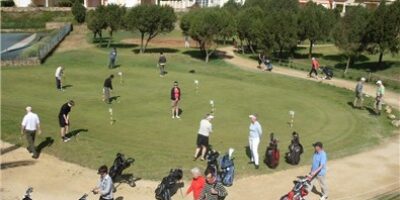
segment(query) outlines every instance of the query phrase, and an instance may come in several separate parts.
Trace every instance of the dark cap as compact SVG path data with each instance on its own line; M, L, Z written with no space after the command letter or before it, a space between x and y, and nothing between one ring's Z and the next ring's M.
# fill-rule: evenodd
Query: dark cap
M178 81L174 81L174 85L178 85Z
M317 147L323 148L323 144L320 142L316 142L313 144L314 147L319 146Z
M98 170L98 174L101 174L109 172L108 171L108 169L106 165L101 165L103 166L100 166Z
M76 105L74 104L76 103L72 100L69 100L68 103L72 106Z

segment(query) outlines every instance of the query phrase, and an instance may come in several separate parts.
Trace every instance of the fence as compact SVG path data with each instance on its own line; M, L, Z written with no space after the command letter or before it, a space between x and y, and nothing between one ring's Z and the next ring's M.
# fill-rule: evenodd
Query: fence
M72 24L66 24L58 30L48 36L43 38L30 46L22 50L8 52L1 54L1 66L30 65L36 65L41 63L54 49L72 30Z

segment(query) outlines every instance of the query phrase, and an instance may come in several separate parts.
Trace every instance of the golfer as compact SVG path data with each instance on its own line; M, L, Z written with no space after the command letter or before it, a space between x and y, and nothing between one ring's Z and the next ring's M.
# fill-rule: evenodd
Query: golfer
M32 154L32 158L36 159L38 158L38 154L34 145L36 133L37 132L40 136L41 132L40 123L39 118L37 114L32 112L32 107L28 106L27 108L26 106L26 113L27 113L23 118L21 125L21 135L25 134L28 143L28 147L27 150Z
M110 58L108 68L111 69L115 67L115 63L117 55L117 51L115 47L113 48L112 49L109 55L109 60Z
M309 178L314 177L315 177L311 183L313 186L314 180L318 180L319 184L320 184L322 196L322 197L319 199L324 200L328 199L328 189L326 181L326 175L327 169L326 171L327 160L327 156L324 150L323 149L323 145L321 142L317 142L313 144L313 146L315 151L313 157L312 165L311 170L309 177ZM310 190L314 187L312 186L308 189Z
M205 159L206 152L209 145L209 136L212 131L212 126L211 121L214 117L213 115L207 114L205 118L200 121L200 127L198 131L197 140L197 147L195 151L194 157L194 161L198 159L200 153L201 151L201 154L200 159L203 160Z
M93 189L92 192L95 194L100 194L100 196L99 200L113 200L113 183L111 178L108 174L108 169L106 165L102 165L98 170L98 174L100 175L100 180L98 186Z
M114 77L115 76L111 74L107 79L105 79L103 86L103 101L107 103L108 104L112 103L111 102L111 92L113 89L112 84L112 80Z
M201 193L205 185L205 178L202 176L199 168L196 167L192 169L191 168L192 178L193 176L192 181L188 189L187 190L186 195L189 195L192 191L193 193L193 199L195 200L199 200Z
M174 85L172 89L171 89L172 111L171 109L172 115L173 120L176 116L176 118L180 118L179 113L179 106L178 104L181 98L181 91L179 87L178 86L178 82L176 81L174 81Z
M215 175L216 173L214 168L208 168L205 173L206 177L206 183L202 192L200 196L199 200L216 200L221 199L227 196L228 194L226 190L223 185L219 182L218 183L217 178Z
M62 66L58 66L60 67L57 67L55 74L56 83L56 87L59 91L63 91L62 84L62 79L64 68Z
M71 110L71 109L75 104L73 100L71 100L64 104L63 104L61 108L58 116L59 120L59 124L61 128L61 137L64 142L67 142L71 139L67 137L66 138L66 133L70 132L69 131L70 120L70 116L69 114Z
M159 59L158 64L160 71L160 77L163 77L165 74L165 66L167 61L165 55L164 56L163 52L161 52L160 55Z
M259 159L258 148L262 134L262 128L260 124L257 120L257 115L255 114L251 114L253 115L249 115L251 122L249 129L249 146L251 153L251 162L248 164L254 164L256 169L259 169Z
M257 68L262 69L262 67L261 67L265 60L265 55L261 53L259 53L258 56L258 64Z
M353 106L356 108L362 109L363 105L363 100L364 102L363 95L363 86L366 79L363 76L357 84L355 88L355 99L353 103Z
M312 73L316 74L315 75L315 78L318 79L318 74L317 70L319 69L320 65L318 61L317 61L315 57L312 57L311 68L310 72L309 73L309 77L312 77Z
M383 101L384 94L385 92L385 88L381 80L378 80L376 83L377 87L376 94L376 96L374 104L374 108L377 115L380 115L381 113Z

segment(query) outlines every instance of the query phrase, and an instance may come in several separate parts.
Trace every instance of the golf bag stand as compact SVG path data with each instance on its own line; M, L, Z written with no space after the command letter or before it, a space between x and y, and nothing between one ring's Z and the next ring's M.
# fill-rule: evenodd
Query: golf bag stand
M129 175L127 178L122 175L123 170L124 170L129 167L133 164L135 160L132 158L127 158L126 160L124 154L120 153L117 153L116 157L113 163L113 164L109 170L109 174L112 179L114 183L117 182L122 182L127 183L132 187L136 186L135 181L139 179L138 178L134 178L133 175Z

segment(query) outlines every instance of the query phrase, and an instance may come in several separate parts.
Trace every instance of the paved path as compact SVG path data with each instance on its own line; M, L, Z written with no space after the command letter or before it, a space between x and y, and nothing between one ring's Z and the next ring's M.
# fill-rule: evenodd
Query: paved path
M280 67L275 65L272 73L274 73L294 77L314 81L318 81L339 87L348 89L353 91L355 87L356 83L352 81L342 79L334 78L330 80L317 80L313 78L308 78L308 72L301 71L288 68L284 67ZM234 47L227 47L221 48L218 50L226 52L226 61L243 69L248 70L262 72L255 67L259 64L256 61L238 56L234 53ZM386 90L384 99L386 103L400 111L400 94L395 92ZM374 97L375 95L376 89L375 85L365 84L364 88L364 92L368 95Z

